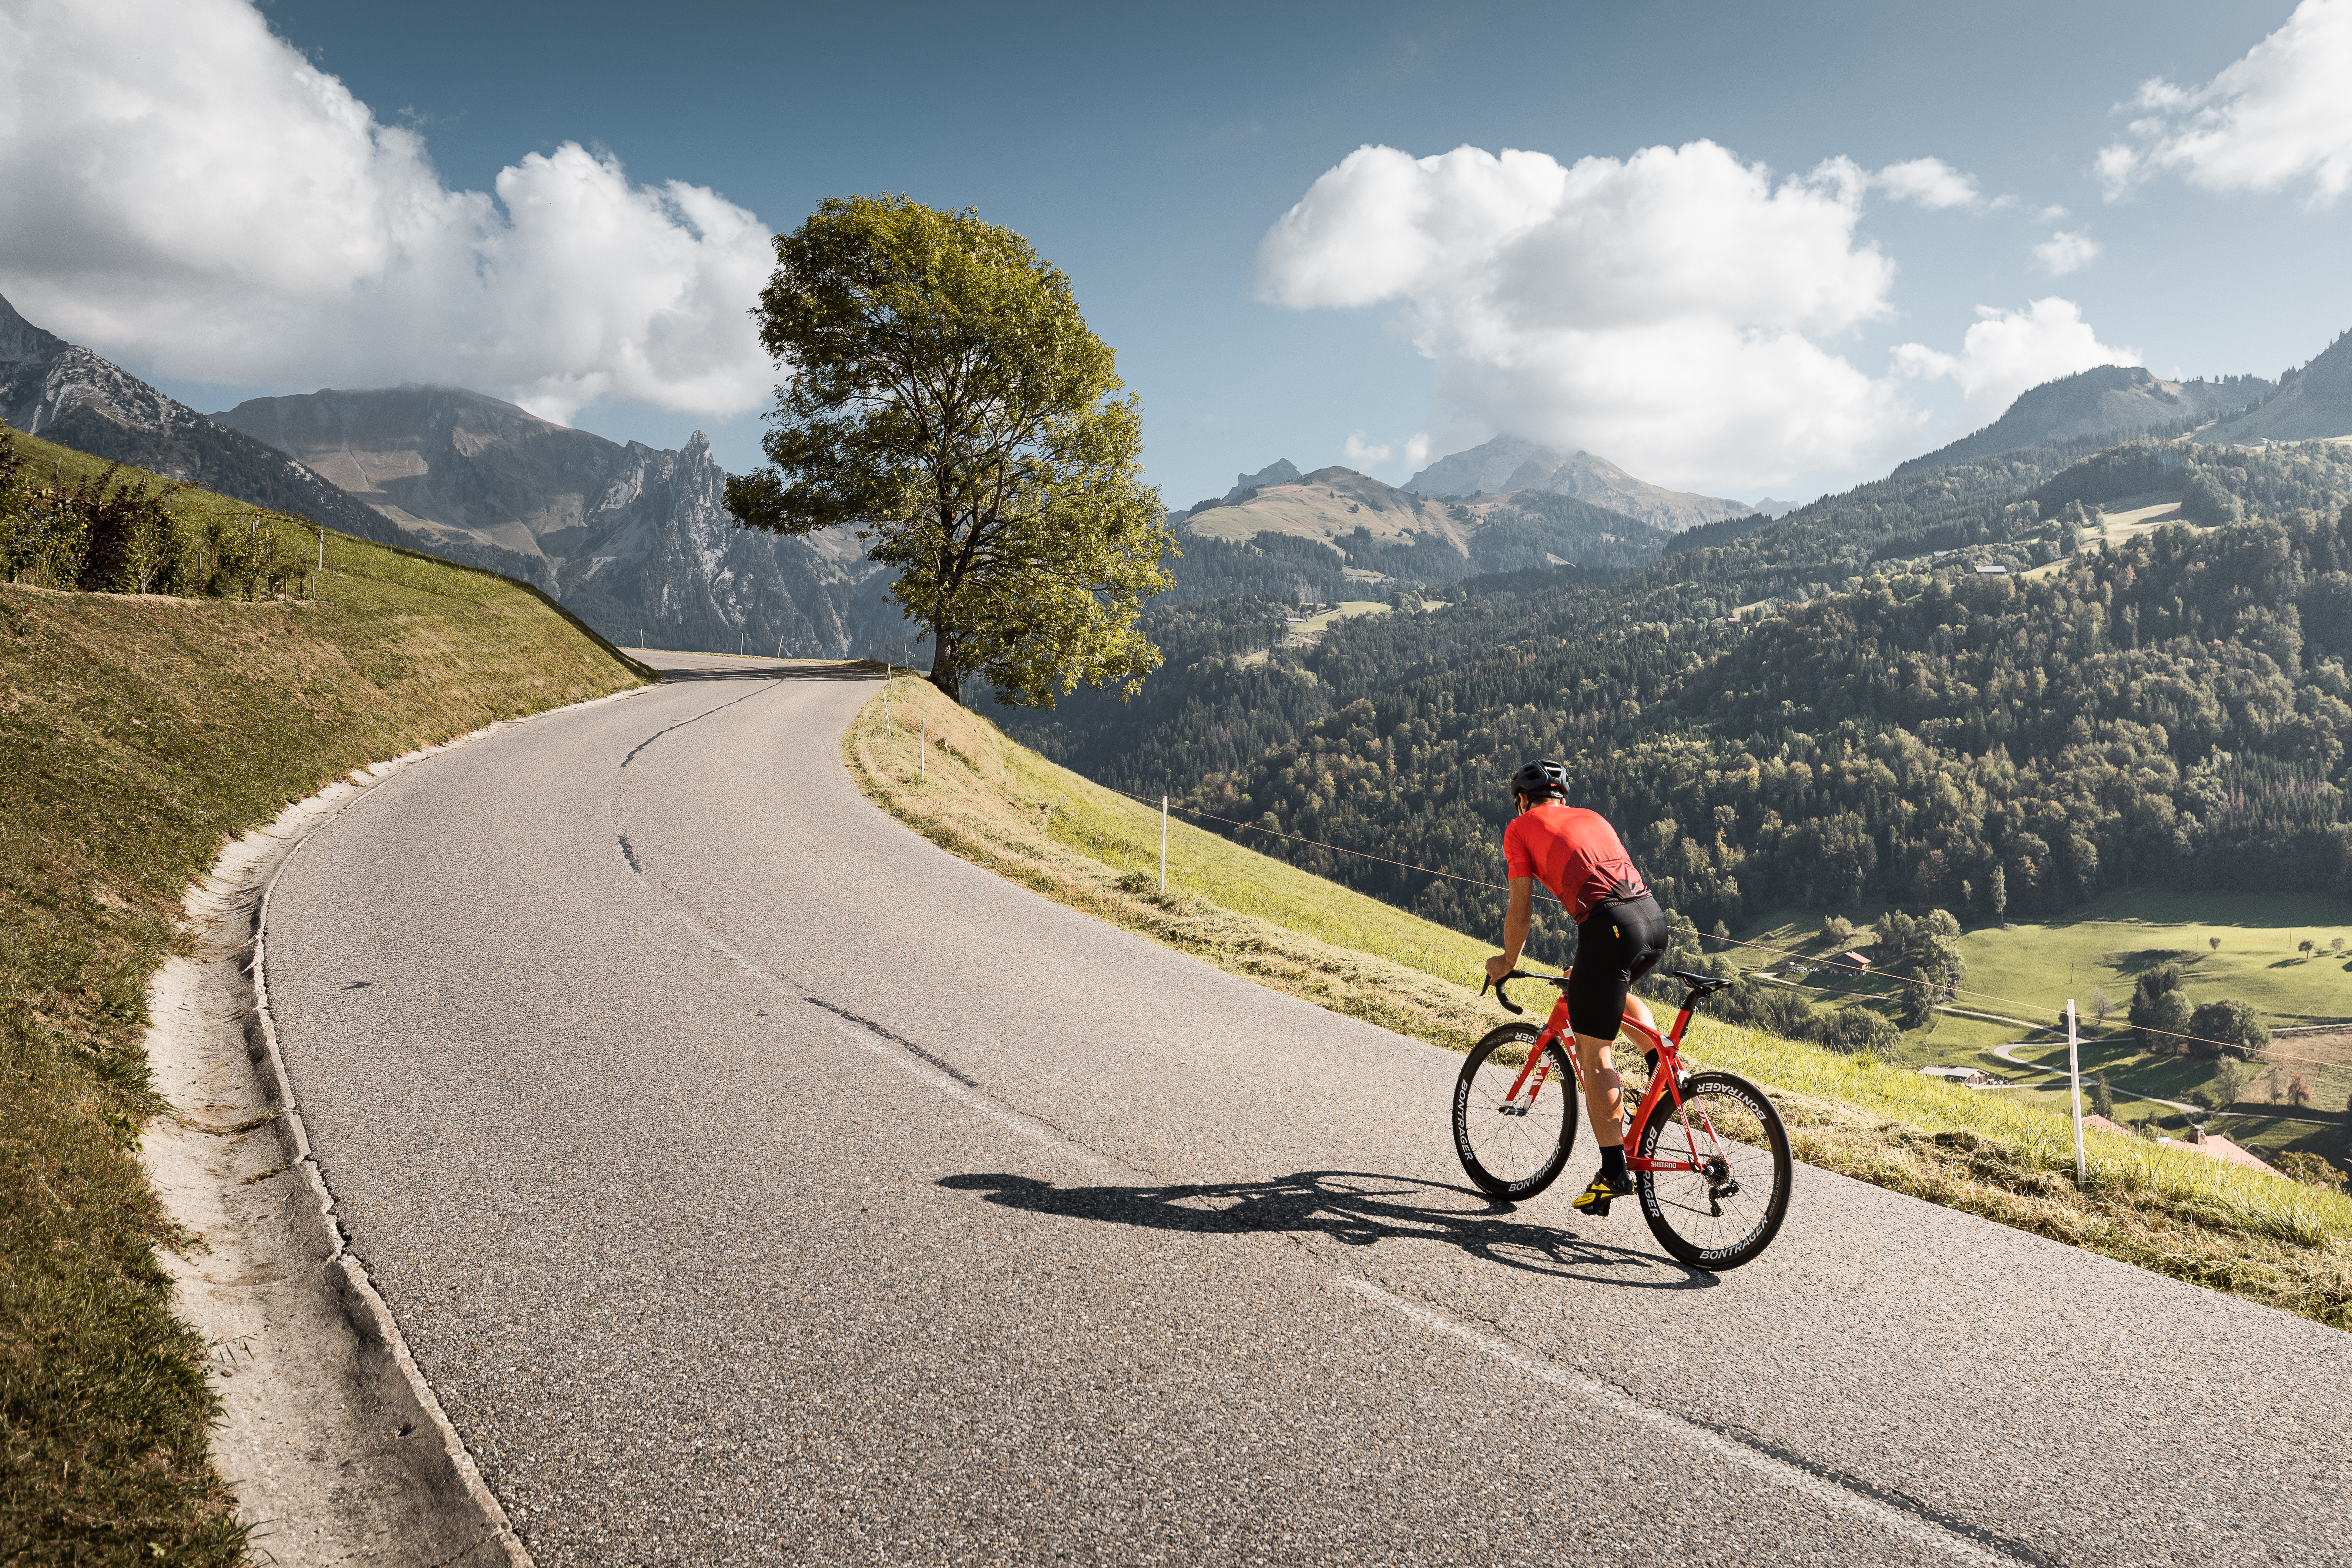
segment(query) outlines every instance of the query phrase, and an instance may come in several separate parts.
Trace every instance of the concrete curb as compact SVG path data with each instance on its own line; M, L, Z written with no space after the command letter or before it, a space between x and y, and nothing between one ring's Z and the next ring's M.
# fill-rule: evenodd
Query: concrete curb
M302 1173L327 1255L326 1267L365 1359L378 1364L357 1367L355 1382L372 1386L388 1405L413 1412L404 1416L437 1433L446 1468L435 1488L442 1508L469 1514L473 1542L446 1562L478 1561L477 1553L487 1547L511 1568L532 1568L532 1561L408 1349L394 1314L358 1260L346 1251L334 1196L312 1152L286 1068L268 996L267 965L268 910L278 879L303 846L386 780L415 763L531 720L633 697L649 687L639 687L483 728L357 771L346 780L284 809L265 836L292 835L285 848L269 857L261 896L250 905L249 957L241 968L252 994L244 1030L247 1059L258 1073L265 1100L274 1111L286 1167ZM352 792L339 801L333 797L347 786Z

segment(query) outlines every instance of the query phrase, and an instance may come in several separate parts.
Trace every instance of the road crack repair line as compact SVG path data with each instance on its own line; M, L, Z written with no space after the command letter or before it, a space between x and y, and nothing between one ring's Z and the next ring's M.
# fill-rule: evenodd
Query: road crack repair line
M619 769L626 769L642 752L665 736L728 709L775 690L782 680L771 680L755 689L738 698L713 707L656 731L643 740L626 754L619 765Z
M969 1089L979 1089L981 1085L942 1058L878 1024L854 1012L817 996L807 995L803 1000L860 1026L904 1049Z

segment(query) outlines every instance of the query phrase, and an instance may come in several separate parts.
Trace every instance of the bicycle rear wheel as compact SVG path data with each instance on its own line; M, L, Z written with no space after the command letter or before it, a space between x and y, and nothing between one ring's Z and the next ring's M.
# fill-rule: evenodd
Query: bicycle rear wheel
M1683 1086L1684 1110L1677 1115L1670 1097L1660 1103L1640 1131L1636 1152L1640 1158L1692 1163L1698 1170L1637 1172L1636 1191L1653 1235L1672 1256L1688 1265L1716 1272L1736 1268L1758 1257L1775 1237L1788 1212L1793 1169L1788 1137L1777 1110L1759 1087L1731 1073L1709 1071L1692 1074Z
M1454 1098L1453 1126L1457 1152L1467 1176L1482 1192L1497 1198L1518 1202L1539 1194L1557 1178L1569 1158L1577 1125L1575 1077L1558 1042L1550 1044L1514 1104L1506 1099L1540 1031L1531 1024L1515 1023L1495 1029L1473 1048L1460 1071Z

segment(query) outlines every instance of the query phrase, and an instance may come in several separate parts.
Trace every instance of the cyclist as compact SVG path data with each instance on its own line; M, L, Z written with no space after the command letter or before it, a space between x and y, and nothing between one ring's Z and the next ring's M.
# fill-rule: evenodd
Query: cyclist
M1624 1158L1622 1084L1610 1056L1632 986L1664 956L1668 934L1663 910L1635 868L1615 830L1598 812L1566 805L1567 773L1557 760L1539 759L1523 763L1510 779L1518 814L1507 829L1504 841L1510 892L1502 952L1486 962L1488 977L1497 981L1516 969L1529 929L1533 885L1539 879L1559 898L1579 927L1579 940L1566 993L1591 1126L1601 1149L1601 1169L1572 1206L1605 1216L1611 1199L1633 1190ZM1644 1024L1654 1022L1645 1005L1636 996L1631 1002Z

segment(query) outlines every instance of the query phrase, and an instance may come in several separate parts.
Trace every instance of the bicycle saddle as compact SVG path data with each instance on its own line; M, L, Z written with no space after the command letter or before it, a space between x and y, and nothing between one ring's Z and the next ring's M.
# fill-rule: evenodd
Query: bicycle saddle
M1669 973L1671 977L1684 983L1695 995L1702 996L1733 984L1733 977L1711 976L1692 972L1676 970Z

